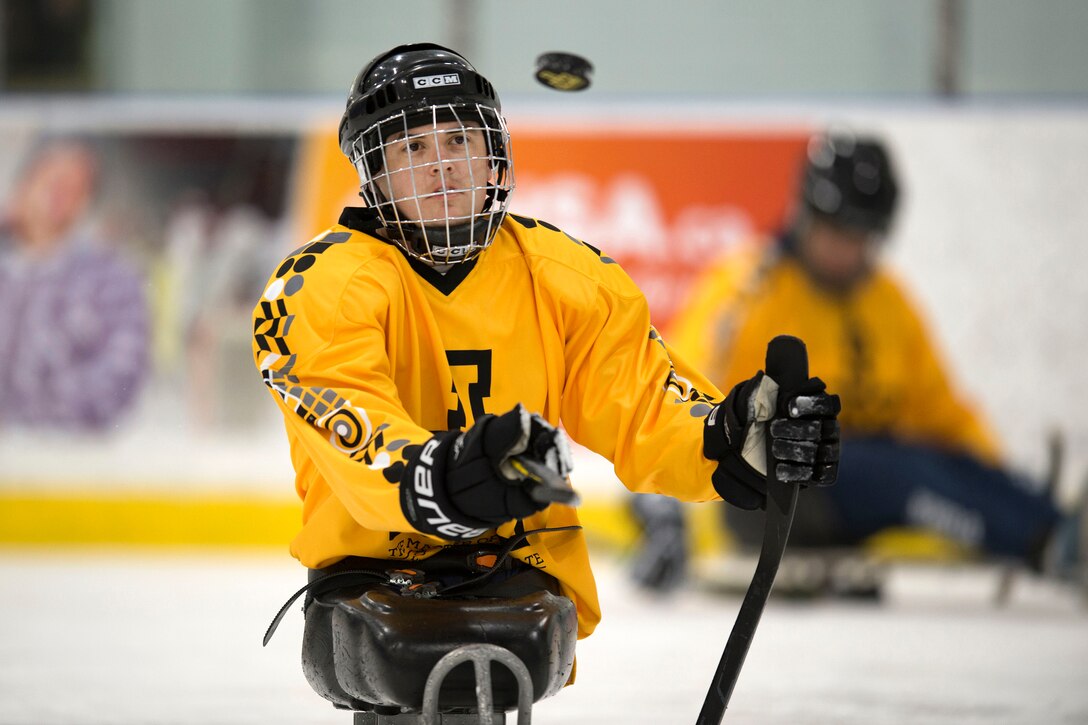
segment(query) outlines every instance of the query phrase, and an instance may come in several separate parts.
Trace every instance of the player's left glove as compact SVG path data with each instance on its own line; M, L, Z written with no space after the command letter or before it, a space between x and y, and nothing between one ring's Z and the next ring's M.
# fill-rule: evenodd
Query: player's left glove
M712 479L715 490L729 503L748 510L766 508L766 437L770 436L777 475L780 479L803 485L832 485L837 478L839 454L839 425L837 419L841 407L838 395L827 394L825 384L818 378L810 378L792 389L780 389L777 383L761 371L752 378L736 385L721 404L713 408L704 420L704 456L719 463ZM776 404L781 395L787 402L788 417L775 418Z

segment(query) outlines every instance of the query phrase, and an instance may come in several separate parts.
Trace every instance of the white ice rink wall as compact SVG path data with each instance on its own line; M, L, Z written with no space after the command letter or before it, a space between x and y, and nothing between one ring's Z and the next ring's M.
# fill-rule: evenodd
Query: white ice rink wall
M1085 276L1088 208L1084 182L1088 181L1088 117L1083 110L1012 108L967 108L954 111L882 114L872 117L871 127L883 130L891 141L905 178L906 194L902 220L891 249L891 259L916 292L936 328L958 380L990 418L1014 462L1036 472L1044 468L1044 440L1049 430L1061 430L1067 438L1070 459L1063 485L1066 491L1083 484L1088 453L1088 381L1081 373L1088 348L1088 280Z
M832 122L884 136L903 175L904 203L887 253L925 310L961 387L988 415L1015 464L1033 473L1043 469L1046 432L1056 427L1066 435L1070 455L1062 490L1070 494L1088 467L1088 385L1081 361L1088 352L1088 108L1080 105L873 105L843 108L706 105L686 102L665 109L644 104L581 105L560 115L514 98L505 104L512 123L551 125L560 144L565 129L628 126L741 135L752 130L816 128ZM292 476L279 416L249 363L249 302L237 301L218 316L225 326L204 367L205 381L225 400L224 413L209 425L195 425L186 401L195 381L186 377L194 361L152 378L128 415L106 430L88 434L23 427L18 420L4 420L0 427L0 540L33 539L34 517L56 518L59 507L76 519L81 506L108 518L125 501L142 501L150 507L130 515L195 517L179 500L198 506L233 506L231 518L253 505L274 508L273 525L289 531L294 515ZM295 135L311 130L316 120L331 127L336 120L336 103L291 108L257 126L239 126L238 119L255 117L234 106L178 104L185 112L173 113L159 105L6 103L0 111L0 192L8 194L26 147L42 133L133 135L170 132L179 135ZM282 217L265 221L256 242L236 253L251 256L238 268L269 274L276 258L306 240L290 238L290 204ZM621 490L600 461L586 461L575 478L591 501L616 501ZM623 241L587 239L620 256ZM148 294L161 297L161 278L148 274ZM560 212L548 220L579 236L580 230L565 223ZM666 184L699 184L697 177L662 180ZM185 357L184 344L156 353ZM212 277L193 288L211 294ZM307 183L293 174L287 190ZM173 505L155 508L159 499L169 499ZM104 500L116 508L93 508ZM253 537L268 544L267 533Z

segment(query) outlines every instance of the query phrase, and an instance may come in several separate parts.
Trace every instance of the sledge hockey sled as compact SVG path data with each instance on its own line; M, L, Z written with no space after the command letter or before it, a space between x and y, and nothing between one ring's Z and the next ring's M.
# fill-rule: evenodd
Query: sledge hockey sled
M571 679L578 622L573 602L561 594L553 577L513 559L496 557L494 552L463 552L455 547L431 559L412 564L418 568L384 571L385 581L376 581L374 565L389 566L389 562L352 558L338 564L333 571L312 571L305 617L302 658L304 674L313 689L337 708L354 711L354 725L505 725L507 711L517 710L517 725L529 724L532 703L556 693ZM479 573L479 560L492 561L496 576Z

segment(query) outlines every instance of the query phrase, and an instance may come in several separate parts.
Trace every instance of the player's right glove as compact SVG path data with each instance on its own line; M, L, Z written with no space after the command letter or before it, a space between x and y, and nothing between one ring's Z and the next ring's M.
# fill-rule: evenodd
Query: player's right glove
M519 405L501 416L484 415L467 431L439 432L412 455L400 482L401 508L409 522L418 531L452 540L475 538L505 522L526 517L546 508L550 501L532 496L532 489L540 484L519 470L513 456L539 463L564 480L572 468L570 450L565 435L542 418Z
M803 485L832 485L837 478L839 454L839 426L837 418L841 408L838 395L827 394L825 384L818 378L810 378L794 388L785 390L761 371L752 378L736 385L721 404L713 408L704 420L704 456L719 463L712 477L714 488L724 500L743 509L763 509L766 504L766 437L770 435L778 478ZM788 418L775 418L778 396L784 396L787 402Z

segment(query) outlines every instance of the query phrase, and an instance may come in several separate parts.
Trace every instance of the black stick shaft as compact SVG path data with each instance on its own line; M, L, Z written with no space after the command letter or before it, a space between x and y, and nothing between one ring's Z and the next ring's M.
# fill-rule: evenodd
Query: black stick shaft
M763 543L753 578L745 595L697 721L695 725L720 725L772 588L787 542L796 509L799 490L797 485L780 480L773 474L775 463L770 450L770 438L768 434L767 463L767 484L768 492ZM768 346L766 366L767 374L782 386L793 386L808 378L807 354L803 342L794 337L778 336ZM785 401L780 397L777 415L784 415Z

